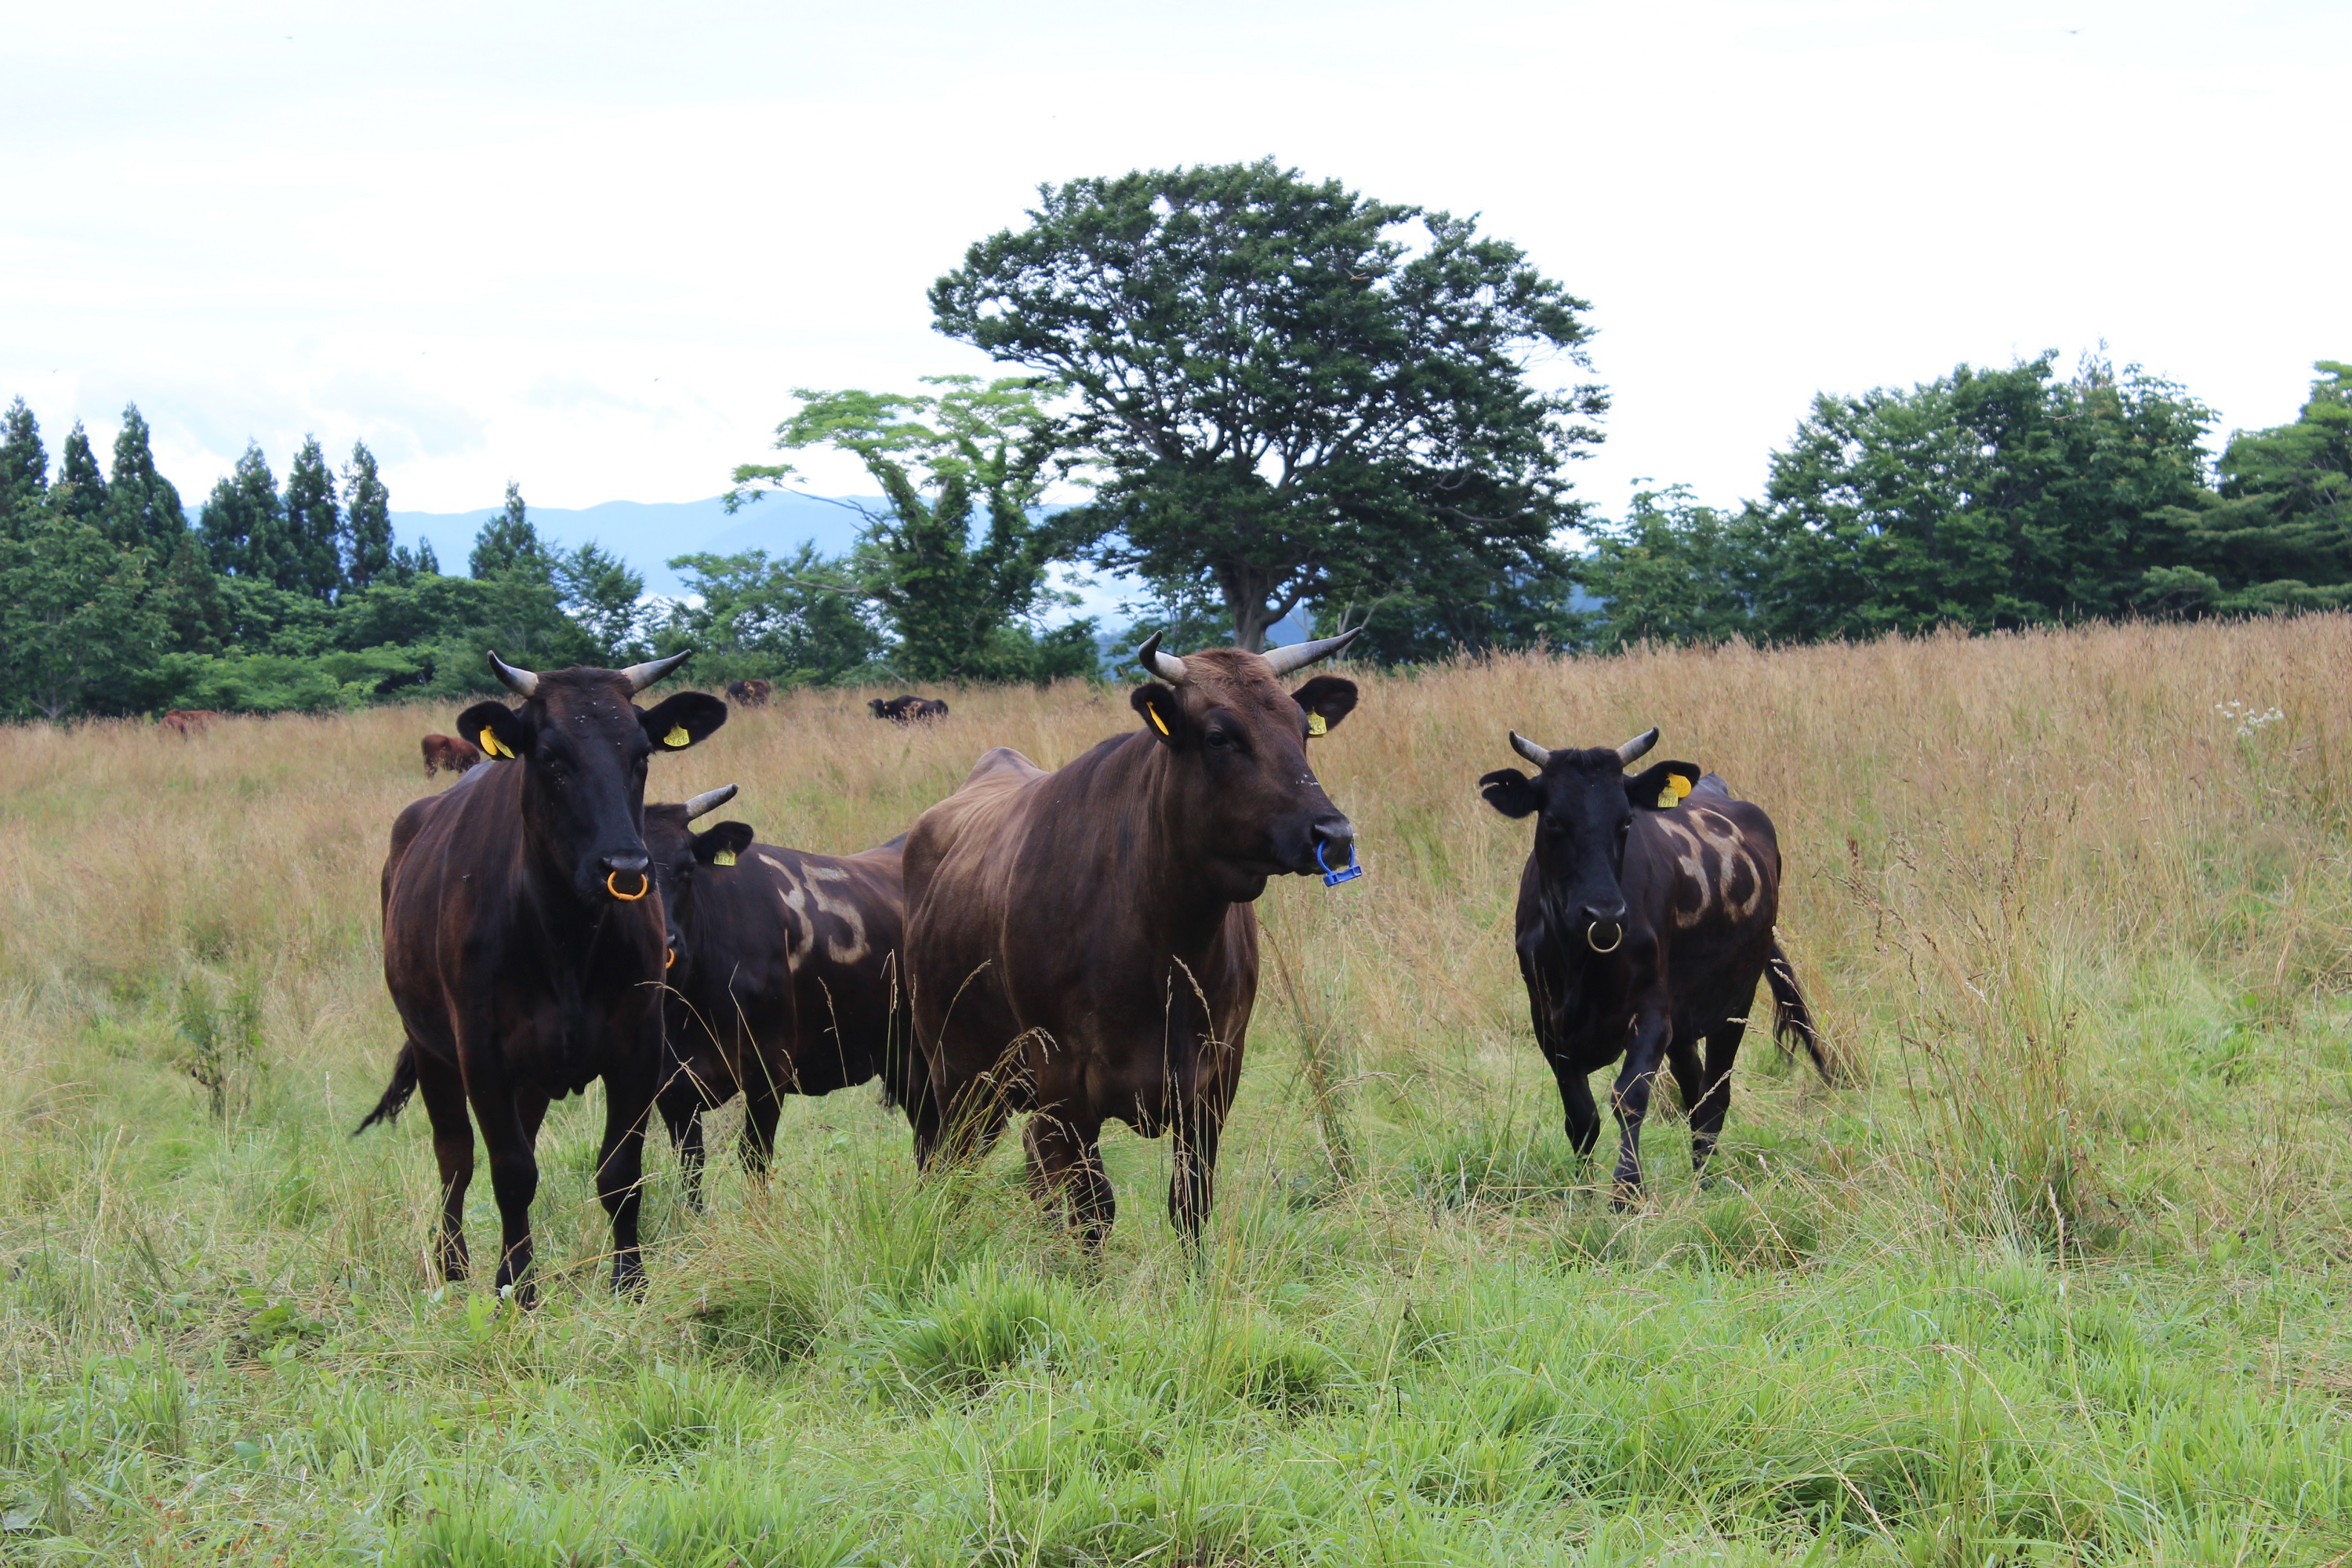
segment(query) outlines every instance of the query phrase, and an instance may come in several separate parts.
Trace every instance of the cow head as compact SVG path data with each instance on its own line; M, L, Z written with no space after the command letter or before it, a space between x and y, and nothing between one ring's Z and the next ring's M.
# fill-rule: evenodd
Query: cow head
M1290 693L1278 685L1280 678L1343 648L1358 634L1352 633L1255 654L1228 647L1179 658L1160 651L1156 634L1138 652L1139 662L1161 679L1134 689L1130 701L1167 754L1181 826L1219 896L1237 902L1256 899L1270 875L1315 873L1320 847L1335 869L1352 855L1353 826L1328 797L1307 760L1307 742L1341 722L1357 703L1357 688L1344 678L1319 676Z
M1634 811L1669 808L1689 791L1700 773L1688 763L1666 762L1630 776L1622 771L1654 747L1660 732L1654 727L1617 748L1549 750L1512 731L1513 748L1539 770L1533 777L1511 768L1490 773L1479 780L1483 795L1496 811L1514 819L1539 816L1534 854L1548 922L1563 931L1578 932L1594 952L1613 952L1622 942L1627 911L1620 880Z
M731 784L697 795L681 805L648 805L645 809L645 843L668 921L669 979L676 985L692 973L695 956L692 903L697 873L702 867L732 865L755 837L750 826L730 820L698 834L692 829L691 822L733 799L738 786Z
M581 667L543 674L506 665L493 651L488 658L500 680L525 700L519 709L486 700L459 715L459 732L490 757L515 761L527 771L522 795L525 832L536 850L563 868L583 900L635 901L650 889L649 862L641 833L646 761L654 752L685 750L726 722L726 704L703 693L677 693L650 710L637 709L631 699L686 660L687 652L619 670Z

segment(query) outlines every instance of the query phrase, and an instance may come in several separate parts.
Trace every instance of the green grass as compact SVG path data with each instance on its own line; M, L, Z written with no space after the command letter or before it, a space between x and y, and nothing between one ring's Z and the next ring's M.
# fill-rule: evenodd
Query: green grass
M1365 737L1324 771L1377 845L1385 815L1423 821L1422 846L1346 890L1282 886L1263 905L1296 968L1291 987L1267 975L1205 1244L1188 1256L1164 1219L1167 1147L1115 1132L1105 1144L1120 1217L1098 1259L1044 1224L1024 1194L1013 1140L977 1172L918 1181L900 1118L863 1089L788 1107L769 1184L717 1158L707 1214L685 1211L667 1151L651 1159L647 1296L610 1297L593 1178L599 1098L556 1105L541 1141L541 1307L528 1314L426 1268L434 1170L423 1117L351 1140L391 1059L371 921L373 795L305 805L295 783L246 808L237 759L89 731L125 810L168 814L94 836L44 753L0 757L0 1561L403 1564L1850 1563L2335 1563L2352 1558L2352 998L2345 964L2352 868L2328 749L2290 757L2297 789L2273 788L2276 756L2137 742L2035 706L2099 684L2046 679L2052 649L2123 679L2174 680L2192 721L2203 688L2095 632L2075 643L1906 645L1764 660L1760 689L1819 701L1824 680L1914 679L1956 708L2014 688L2015 732L1935 731L1985 759L1998 788L1952 789L1958 763L1882 737L1850 794L1836 757L1785 786L1784 840L1857 847L1810 857L1783 921L1856 1081L1832 1091L1752 1036L1713 1177L1695 1183L1670 1089L1644 1142L1653 1197L1623 1214L1570 1157L1551 1079L1528 1043L1507 931L1517 836L1432 806L1462 761ZM857 789L937 790L967 746L840 724L835 763ZM1528 675L1473 669L1378 685L1363 713L1490 719ZM318 724L314 781L412 742L416 717ZM157 821L229 837L170 876L104 858ZM1724 665L1635 659L1565 667L1576 682L1719 682ZM2079 743L2119 771L2101 817L2053 793ZM2257 626L2190 645L2234 691L2269 654ZM1039 712L1076 732L1114 722L1085 694L961 700ZM776 830L845 848L877 823ZM496 1231L486 1179L467 1215L478 1258ZM140 768L198 769L176 795Z

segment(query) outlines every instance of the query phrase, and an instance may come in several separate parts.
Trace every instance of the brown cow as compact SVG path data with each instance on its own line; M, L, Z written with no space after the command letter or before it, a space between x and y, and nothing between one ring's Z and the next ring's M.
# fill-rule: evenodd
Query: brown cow
M643 839L643 794L649 755L694 745L726 721L726 705L706 693L679 692L647 712L630 700L688 658L686 653L619 670L580 667L542 675L490 659L501 681L524 700L519 709L487 700L465 710L457 728L513 764L478 770L444 793L412 804L396 818L382 884L385 980L406 1032L391 1085L360 1128L394 1118L413 1092L424 1093L444 1193L437 1253L447 1279L467 1272L462 1211L475 1161L468 1105L488 1152L504 1237L495 1284L529 1301L536 1136L548 1104L603 1079L608 1103L596 1186L612 1225L614 1288L629 1289L642 1279L637 1232L643 1131L658 1075L666 921Z
M215 710L174 710L164 713L160 721L162 727L170 730L184 739L206 730L221 716Z
M831 857L757 844L749 825L725 821L697 834L688 825L734 796L732 784L678 805L646 807L646 841L674 933L663 1086L656 1101L677 1148L690 1200L699 1204L703 1113L746 1091L741 1153L754 1175L767 1170L782 1094L821 1095L881 1077L885 1094L919 1125L928 1101L929 1076L913 1042L900 969L904 919L901 839L853 856Z
M1801 1039L1825 1081L1832 1068L1775 930L1781 863L1773 825L1760 807L1733 798L1723 780L1687 763L1664 762L1630 777L1623 771L1656 744L1656 728L1616 748L1547 749L1512 731L1512 747L1538 771L1496 770L1479 780L1483 795L1503 816L1540 819L1519 883L1516 942L1537 1040L1559 1083L1570 1143L1580 1159L1590 1157L1601 1128L1588 1075L1622 1058L1611 1100L1622 1133L1612 1192L1621 1207L1641 1189L1639 1138L1661 1061L1673 1071L1689 1117L1695 1168L1703 1173L1728 1111L1731 1073L1760 979L1769 982L1779 1037Z
M874 717L902 723L944 718L949 715L949 705L943 700L926 699L909 693L887 700L877 699L869 700L869 708Z
M426 777L431 780L441 768L460 775L484 760L482 752L471 742L462 738L438 734L426 734L422 741L422 752Z
M1258 973L1253 902L1273 875L1308 874L1335 851L1352 855L1353 827L1327 796L1307 761L1307 739L1343 721L1358 700L1353 682L1324 675L1286 694L1276 679L1344 647L1354 633L1259 654L1223 648L1175 658L1150 639L1137 657L1160 679L1131 694L1141 725L1048 773L1009 749L988 752L959 792L919 818L905 847L909 992L940 1114L918 1130L919 1155L929 1162L944 1138L959 1158L986 1145L1013 1110L1035 1110L1024 1131L1032 1182L1042 1196L1067 1195L1073 1226L1097 1244L1113 1223L1113 1195L1097 1146L1105 1119L1122 1120L1146 1136L1173 1131L1171 1219L1192 1239L1210 1210L1218 1139L1237 1083Z
M756 708L769 705L772 692L772 683L765 679L747 679L729 682L725 689L730 700L740 706Z

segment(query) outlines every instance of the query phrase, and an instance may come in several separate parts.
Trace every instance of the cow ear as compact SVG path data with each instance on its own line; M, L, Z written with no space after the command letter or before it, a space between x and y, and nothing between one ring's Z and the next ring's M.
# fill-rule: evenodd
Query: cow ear
M1534 778L1516 769L1504 769L1488 773L1479 780L1480 791L1489 805L1500 814L1514 819L1524 818L1538 809L1540 801Z
M683 750L707 738L727 721L728 707L722 700L701 692L687 691L673 695L651 710L639 712L642 727L657 750Z
M1358 700L1358 689L1354 682L1344 678L1321 674L1311 679L1292 694L1294 700L1306 714L1307 733L1311 737L1321 735L1340 723L1354 708Z
M692 850L695 859L704 865L732 866L741 852L754 840L754 831L749 825L733 821L725 821L692 837Z
M469 708L460 714L456 723L459 736L478 746L486 757L496 759L517 758L529 750L531 743L528 728L517 712L498 700L486 700Z
M1696 765L1685 762L1674 761L1658 763L1640 773L1627 776L1624 782L1629 802L1638 809L1669 809L1678 805L1690 792L1701 774Z
M1131 704L1144 719L1148 729L1163 743L1173 747L1184 740L1185 727L1181 701L1171 687L1154 681L1138 688L1131 693Z

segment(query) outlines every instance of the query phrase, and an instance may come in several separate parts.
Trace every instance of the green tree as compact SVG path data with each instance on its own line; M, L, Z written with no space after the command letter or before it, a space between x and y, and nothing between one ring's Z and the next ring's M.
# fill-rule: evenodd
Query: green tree
M1685 486L1636 491L1625 518L1592 527L1590 551L1580 564L1578 576L1598 603L1585 616L1580 641L1605 652L1643 641L1714 643L1753 633L1753 589L1760 568L1756 534L1748 517L1698 505Z
M488 521L478 533L469 559L470 575L478 580L501 573L517 571L545 579L552 570L551 557L529 518L528 510L516 482L509 480L502 510Z
M562 609L584 632L596 649L593 661L610 668L635 662L646 654L643 638L646 613L641 605L645 587L643 576L592 541L570 552L559 552L551 557L552 579Z
M1906 391L1882 388L1858 396L1821 395L1787 450L1773 455L1767 499L1749 518L1765 560L1754 592L1758 629L1773 637L1864 637L1956 624L1974 630L2130 613L2141 596L2147 570L2174 561L2182 544L2169 509L2194 504L2203 490L2201 439L2212 415L2177 386L2131 366L2119 377L2095 358L2072 383L2053 381L2051 353L2001 371L1967 367Z
M108 491L108 535L124 548L145 546L158 565L172 562L187 537L188 528L181 498L175 488L157 471L152 449L150 427L134 405L126 405L121 426L115 440Z
M1259 648L1266 628L1304 602L1371 599L1458 580L1464 555L1496 570L1556 568L1552 537L1579 515L1561 478L1568 458L1599 435L1587 422L1606 405L1599 387L1540 391L1525 373L1538 356L1585 368L1583 303L1534 270L1518 248L1445 213L1365 199L1334 181L1313 184L1272 162L1142 173L1043 188L1028 227L981 240L929 295L940 331L1066 383L1080 401L1064 438L1073 458L1104 475L1089 513L1103 565L1137 571L1165 591L1193 584L1222 598L1239 646Z
M284 531L282 510L275 479L257 444L250 443L231 475L217 481L200 515L198 529L215 571L230 576L274 584L279 576Z
M731 555L689 554L667 562L688 578L688 598L673 605L659 639L665 651L694 646L703 679L718 680L753 677L792 684L826 684L870 669L886 649L886 640L867 615L866 595L845 563L821 558L812 544L803 543L793 556L775 561L759 550Z
M0 528L10 527L23 509L45 500L47 487L47 460L37 419L22 397L17 396L0 420Z
M1074 551L1079 533L1068 513L1046 517L1038 511L1056 447L1045 403L1060 389L1034 377L982 382L974 376L926 377L944 391L935 395L797 390L804 406L778 428L775 446L788 451L825 445L856 455L885 495L887 510L866 513L866 530L850 565L858 591L881 607L899 640L896 664L910 679L1035 679L1056 673L1039 667L1040 645L1029 620L1051 596L1049 568ZM754 482L781 483L793 468L781 465L745 465L737 469L730 508L760 496ZM975 510L985 517L975 543Z
M278 588L322 600L331 599L343 584L338 546L342 525L336 496L336 480L315 436L307 436L294 459L286 482L282 506L283 539L274 580Z
M160 659L166 633L161 616L148 604L145 552L121 550L89 523L51 510L22 513L18 531L0 540L0 636L10 654L0 665L0 710L19 719L38 715L54 722L84 710L120 711L131 704L133 692Z
M355 442L344 476L344 501L341 558L343 579L352 590L363 590L394 568L394 531L389 513L389 490L380 476L377 461L363 442Z
M2352 604L2352 364L2320 360L2309 398L2294 424L2233 435L2219 463L2220 485L2165 514L2181 534L2180 561L2147 572L2141 596L2148 608L2172 613L2239 613Z
M107 515L108 489L83 424L77 419L61 449L57 478L48 493L48 504L58 515L95 526Z

